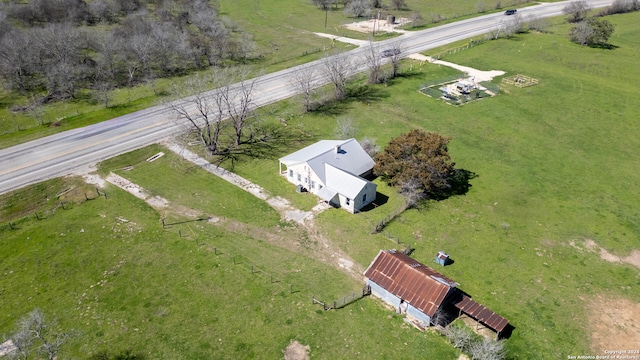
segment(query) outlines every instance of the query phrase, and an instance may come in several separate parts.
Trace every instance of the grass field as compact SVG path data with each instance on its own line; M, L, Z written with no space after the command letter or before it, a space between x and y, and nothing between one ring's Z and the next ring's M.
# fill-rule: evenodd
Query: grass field
M568 43L566 25L555 25L553 34L527 34L512 39L488 42L469 51L459 52L443 59L485 70L505 70L508 76L519 73L540 79L540 85L528 88L503 87L501 95L455 108L420 94L416 91L426 78L447 77L450 71L426 65L415 74L379 91L379 101L368 104L355 101L338 109L328 120L315 114L307 115L298 120L318 133L318 138L331 137L336 117L352 117L359 129L356 137L375 137L381 145L392 137L416 127L452 136L450 151L458 166L478 174L468 194L407 212L378 236L366 236L377 222L392 212L384 207L353 217L338 211L323 213L320 219L335 241L365 267L379 248L396 246L397 239L418 248L415 257L429 264L437 251L444 250L452 254L456 264L440 270L458 282L479 301L510 319L516 327L515 335L507 342L512 358L554 359L573 354L591 354L587 307L596 294L631 299L638 298L638 270L630 265L612 264L600 259L598 253L579 251L569 244L592 240L610 252L623 257L639 247L640 213L636 205L639 199L633 186L640 178L637 166L638 102L638 87L628 80L640 76L635 60L638 55L638 13L609 18L618 28L611 42L618 47L614 50L592 49ZM258 165L251 161L248 166L237 165L236 170L248 178ZM347 221L350 227L336 225Z
M71 336L61 353L62 358L111 359L133 356L138 359L160 359L211 358L226 359L279 358L289 341L294 339L311 346L314 357L330 359L343 357L390 358L400 350L413 357L455 357L455 352L438 336L409 330L409 326L370 298L366 298L342 310L325 312L319 305L311 305L311 297L332 301L359 291L362 285L334 269L298 253L271 244L264 239L226 230L222 227L199 222L176 225L163 229L159 222L160 215L141 201L114 187L106 186L107 196L60 208L41 221L33 217L14 223L14 231L4 227L0 231L0 272L2 279L0 318L0 333L9 335L18 319L37 306ZM220 183L215 190L184 186L207 197L215 197L218 190L231 195L238 190L231 185ZM51 198L75 180L67 179L68 183L54 182L42 187ZM287 236L288 227L266 226L262 230ZM164 175L185 173L168 168ZM142 179L142 183L150 185L154 180ZM194 206L187 198L183 205ZM75 192L91 191L77 187Z
M365 39L370 35L347 30L339 25L362 20L347 17L340 8L327 12L327 27L324 26L325 13L312 5L311 1L305 0L273 1L268 2L221 0L220 5L220 16L230 18L252 37L258 46L260 58L246 65L258 72L272 72L321 58L329 51L352 49L352 45L342 45L316 35L312 32L322 32ZM170 94L170 84L182 82L183 78L155 79L132 88L113 90L110 108L94 102L88 92L80 92L75 99L49 104L36 109L37 116L32 112L11 110L17 106L25 106L29 99L0 90L0 149L59 132L92 124L159 104ZM433 26L443 22L471 16L478 13L478 7L481 3L487 11L495 11L496 2L469 0L462 0L445 2L433 0L406 0L407 9L393 12L397 17L411 17L414 12L421 13L425 20L425 26ZM498 1L505 8L521 1ZM386 35L376 37L384 41ZM391 11L383 10L383 18L386 13Z
M330 115L318 113L294 116L289 122L318 138L332 137L336 117L352 117L359 128L356 137L375 137L380 145L414 127L451 135L450 152L458 167L477 173L468 194L406 212L379 235L368 235L376 223L402 205L394 190L379 182L378 191L389 198L383 206L354 216L338 209L323 212L317 220L322 230L359 264L366 267L380 248L415 246L414 258L430 265L437 250L447 251L456 263L436 269L456 281L479 302L509 319L516 329L506 344L511 359L554 359L591 354L590 304L596 296L634 301L640 297L640 280L637 267L606 262L583 245L587 239L621 257L640 247L640 199L633 186L640 181L638 127L640 89L630 80L639 78L640 21L637 13L607 18L618 26L611 40L615 50L592 49L571 44L566 37L567 25L555 25L551 34L529 34L483 44L443 59L485 70L505 70L507 76L519 73L539 79L541 84L526 89L503 87L499 96L455 108L416 91L425 81L452 75L452 69L409 62L403 64L405 77L371 91L370 101L352 100L331 109ZM0 273L2 277L0 333L9 333L17 319L37 306L75 333L68 350L83 359L103 351L112 356L129 351L144 358L278 358L291 338L310 345L313 358L456 358L458 354L440 337L412 329L369 297L340 311L325 312L310 303L311 294L327 300L357 291L363 284L295 251L274 245L263 238L196 221L162 230L159 213L119 190L108 186L109 199L100 198L55 211L46 220L16 219L17 230L9 230L4 220L35 211L3 196L0 229ZM186 170L176 161L140 166L127 173L117 170L137 162L144 154L129 154L102 165L177 203L217 215L219 196L240 196L225 183ZM264 233L296 234L297 228L284 226L266 209L246 198L228 216L238 222L261 228ZM234 170L273 192L295 198L277 176L277 153L271 161L241 161ZM69 186L59 181L39 186L48 199ZM259 209L261 218L243 217L243 206ZM167 182L156 177L161 169ZM252 275L251 264L261 271ZM44 200L41 206L56 207ZM280 282L271 283L269 274Z

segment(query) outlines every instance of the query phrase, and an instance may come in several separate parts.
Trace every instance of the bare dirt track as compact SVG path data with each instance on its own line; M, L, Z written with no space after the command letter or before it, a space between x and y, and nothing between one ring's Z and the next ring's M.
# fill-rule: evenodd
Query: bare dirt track
M594 355L606 355L605 350L612 351L619 350L623 351L640 349L640 303L635 303L627 299L617 298L610 298L604 295L597 295L587 306L589 317L588 321L591 332L591 349Z
M303 345L297 341L293 340L291 342L284 351L284 360L309 360L309 352L310 348L309 345Z

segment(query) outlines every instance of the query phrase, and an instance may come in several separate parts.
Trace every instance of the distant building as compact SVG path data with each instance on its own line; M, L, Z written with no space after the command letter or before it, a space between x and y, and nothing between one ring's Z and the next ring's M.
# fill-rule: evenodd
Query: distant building
M299 191L307 191L316 195L334 206L343 208L352 213L359 211L364 207L374 201L376 197L376 184L364 178L371 174L374 164L373 159L369 156L355 139L347 140L322 140L279 159L279 173L289 181L297 186Z
M450 315L457 316L464 313L479 324L495 332L497 338L508 336L513 328L506 319L473 300L466 294L458 288L459 284L403 253L395 250L381 250L364 273L367 285L371 288L371 294L381 299L395 308L398 313L404 314L416 325L423 328L439 322Z

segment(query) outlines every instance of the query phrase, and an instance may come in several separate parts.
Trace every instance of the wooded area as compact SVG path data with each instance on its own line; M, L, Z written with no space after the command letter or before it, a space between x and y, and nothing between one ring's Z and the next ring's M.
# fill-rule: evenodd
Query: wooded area
M0 4L0 77L7 88L40 103L58 99L76 97L81 90L90 90L98 98L113 88L127 86L161 77L180 75L195 70L233 62L242 62L254 56L256 47L248 35L242 31L229 19L219 16L214 2L203 0L186 1L176 0L159 1L155 0L31 0L27 3L12 1ZM104 102L108 106L108 97L102 97Z

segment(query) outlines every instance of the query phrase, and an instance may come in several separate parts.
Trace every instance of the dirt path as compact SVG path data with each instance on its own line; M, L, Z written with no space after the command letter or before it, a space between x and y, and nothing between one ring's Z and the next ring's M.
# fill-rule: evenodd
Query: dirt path
M266 229L232 220L210 216L210 223L217 226L221 226L230 231L247 235L267 242L273 245L293 250L332 266L348 274L358 281L362 281L364 268L351 259L348 255L333 243L315 224L314 216L330 207L322 201L310 211L303 211L295 208L285 199L271 194L263 188L243 178L220 167L213 165L196 154L176 144L166 142L165 146L183 158L197 165L215 175L241 188L266 202L281 214L282 219L295 222L298 226L287 229ZM103 187L106 181L126 191L142 200L161 213L171 212L178 215L195 217L203 213L182 205L171 204L169 200L158 196L152 196L147 190L123 177L111 172L105 180L94 174L83 174L86 182Z

